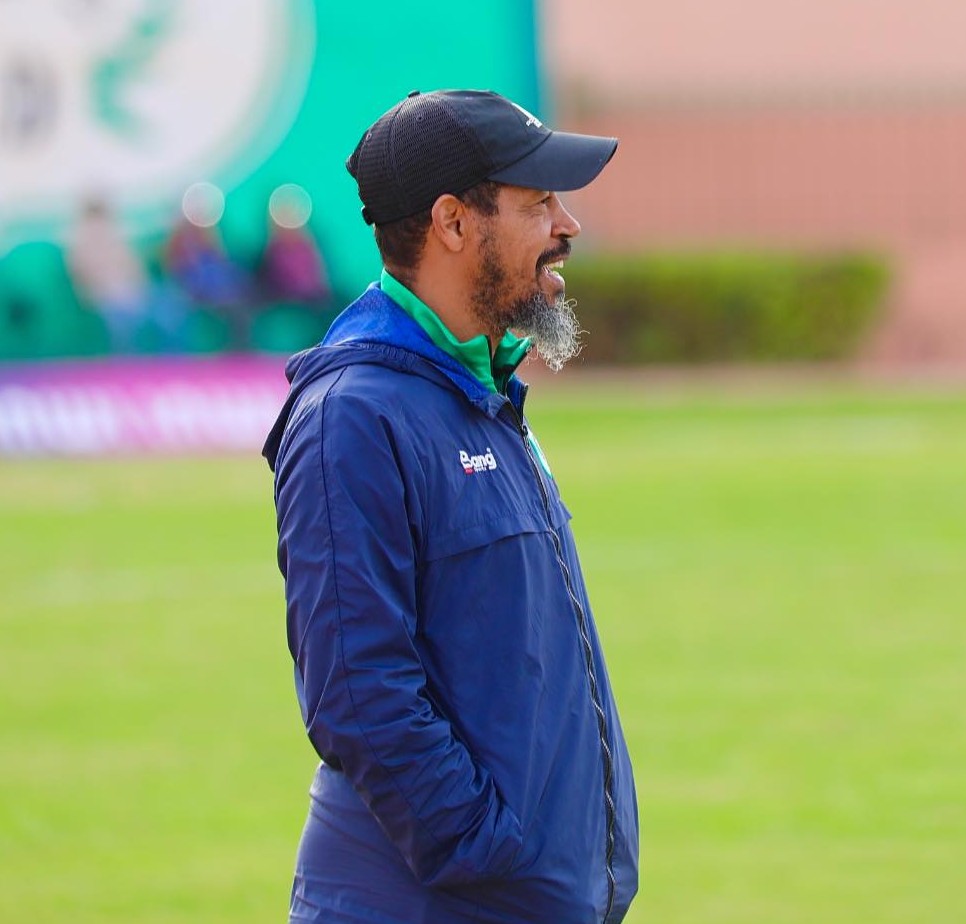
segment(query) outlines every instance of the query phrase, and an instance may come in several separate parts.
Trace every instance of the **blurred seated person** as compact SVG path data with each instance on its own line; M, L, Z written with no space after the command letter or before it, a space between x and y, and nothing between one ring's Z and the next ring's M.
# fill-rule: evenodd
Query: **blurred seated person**
M225 247L219 229L225 203L220 190L210 184L200 183L189 188L184 197L182 205L183 216L174 227L166 245L164 262L166 271L183 293L198 305L209 307L228 322L231 349L250 348L251 321L256 307L252 281L248 272L232 260Z
M133 248L125 237L110 205L102 196L92 196L83 202L66 253L67 266L75 292L82 304L98 312L107 327L111 351L118 353L135 352L141 332L151 325L160 335L161 349L176 350L183 348L186 307L176 294L153 282Z
M274 191L269 201L269 226L268 239L259 264L259 280L264 298L271 301L305 303L321 309L328 307L332 294L324 259L316 242L306 225L311 212L311 201L306 191L295 184L285 184Z

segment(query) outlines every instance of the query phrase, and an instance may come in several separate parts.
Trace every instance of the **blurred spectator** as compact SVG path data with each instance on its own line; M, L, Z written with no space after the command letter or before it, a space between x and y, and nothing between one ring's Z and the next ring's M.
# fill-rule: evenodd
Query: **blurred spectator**
M112 351L120 353L134 352L140 344L140 334L150 325L157 329L163 349L178 350L184 347L186 307L176 294L152 282L139 258L123 234L109 203L102 197L94 196L83 202L67 251L67 265L75 291L81 303L98 312L106 325Z
M258 269L259 280L265 299L277 301L305 303L321 309L328 307L332 295L323 255L307 226L311 210L311 201L306 190L293 184L286 184L274 190L269 203L269 235Z
M129 353L135 349L138 333L148 317L147 280L143 268L122 234L107 201L94 197L83 203L67 254L67 263L78 298L101 315L108 330L112 351Z
M249 273L229 256L221 237L219 226L224 209L224 197L220 190L208 183L198 183L187 189L182 202L183 217L175 226L168 240L165 255L165 267L171 278L187 296L198 305L211 308L228 322L231 349L248 349L251 345L251 322L257 306L253 283Z

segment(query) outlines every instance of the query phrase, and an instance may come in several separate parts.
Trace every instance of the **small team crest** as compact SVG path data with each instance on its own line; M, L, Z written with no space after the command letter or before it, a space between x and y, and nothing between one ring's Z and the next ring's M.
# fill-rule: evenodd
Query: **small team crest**
M527 434L528 443L541 467L550 479L555 479L540 445L532 431Z

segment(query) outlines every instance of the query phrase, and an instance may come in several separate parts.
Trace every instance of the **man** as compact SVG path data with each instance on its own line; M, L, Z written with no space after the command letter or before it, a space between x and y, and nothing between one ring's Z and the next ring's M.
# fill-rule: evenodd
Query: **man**
M291 392L264 451L276 475L280 567L286 581L288 636L303 719L320 758L298 855L290 922L611 924L622 920L637 887L637 813L632 774L563 503L555 481L522 412L527 388L513 372L532 344L555 369L577 350L578 327L557 271L580 228L556 194L590 183L617 149L616 139L556 133L504 97L483 91L440 91L409 96L371 125L347 162L384 261L383 277L342 313L321 344L289 361Z

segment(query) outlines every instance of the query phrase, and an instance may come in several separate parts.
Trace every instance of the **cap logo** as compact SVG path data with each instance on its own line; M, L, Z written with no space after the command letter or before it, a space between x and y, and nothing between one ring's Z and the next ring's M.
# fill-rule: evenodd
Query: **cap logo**
M543 123L535 116L519 105L511 102L511 103L519 112L525 116L526 120L525 127L535 126L539 128L543 128Z

